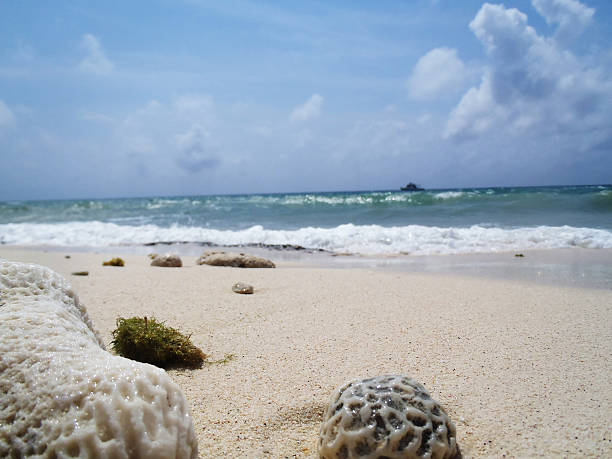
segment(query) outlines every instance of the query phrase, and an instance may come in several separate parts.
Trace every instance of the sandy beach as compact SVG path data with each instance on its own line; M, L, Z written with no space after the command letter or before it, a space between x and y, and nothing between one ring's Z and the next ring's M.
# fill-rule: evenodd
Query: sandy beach
M308 266L295 262L279 262L277 269L243 269L195 265L195 256L183 256L183 268L155 268L145 255L121 254L127 265L122 268L101 266L114 253L26 250L0 247L0 257L13 261L35 262L52 268L69 279L106 343L110 342L117 317L152 316L193 336L192 340L215 360L234 357L196 370L169 370L169 374L181 387L189 401L202 457L317 457L316 442L323 412L333 389L350 379L385 374L407 374L421 382L449 413L457 428L458 442L465 457L612 457L612 289L562 286L513 279L353 267L341 269ZM253 295L233 294L231 286L240 280L256 287ZM90 271L87 277L72 276L71 271Z

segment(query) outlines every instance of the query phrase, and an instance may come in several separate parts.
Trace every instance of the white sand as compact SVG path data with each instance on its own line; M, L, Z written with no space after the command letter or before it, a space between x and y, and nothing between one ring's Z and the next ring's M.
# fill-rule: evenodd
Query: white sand
M101 267L110 254L29 251L0 247L0 258L44 264L69 278L107 344L117 317L152 316L192 335L192 340L215 360L234 353L234 360L196 370L171 370L169 375L182 387L191 407L202 457L316 457L316 443L322 413L334 388L349 379L389 373L408 374L423 383L435 399L443 405L457 426L459 444L465 457L612 457L612 290L545 286L516 281L363 269L303 268L281 264L277 269L248 269L196 266L194 257L183 257L184 268L157 268L149 266L150 260L143 255L127 255L125 268ZM255 295L238 295L230 289L237 280L255 285ZM70 276L71 271L89 270L88 277Z

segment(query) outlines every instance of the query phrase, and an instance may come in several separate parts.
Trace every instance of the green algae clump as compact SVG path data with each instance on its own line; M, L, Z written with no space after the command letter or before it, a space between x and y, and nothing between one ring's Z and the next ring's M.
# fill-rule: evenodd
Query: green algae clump
M111 260L103 262L103 266L116 266L123 267L125 264L124 260L118 257L116 258L112 258Z
M119 355L134 360L155 365L162 368L175 367L183 367L196 368L202 365L207 356L204 352L192 343L189 336L185 336L174 328L168 327L153 318L132 317L128 319L118 318L116 322L117 327L112 333L113 339L111 343L113 350Z

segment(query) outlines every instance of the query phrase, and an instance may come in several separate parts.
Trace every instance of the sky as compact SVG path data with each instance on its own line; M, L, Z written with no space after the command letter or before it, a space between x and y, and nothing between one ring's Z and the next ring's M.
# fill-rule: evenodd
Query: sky
M470 0L356 1L300 2L172 0L83 2L67 0L48 2L2 0L0 4L0 200L8 200L396 189L410 181L429 188L612 183L612 3L608 0L523 0L488 3Z

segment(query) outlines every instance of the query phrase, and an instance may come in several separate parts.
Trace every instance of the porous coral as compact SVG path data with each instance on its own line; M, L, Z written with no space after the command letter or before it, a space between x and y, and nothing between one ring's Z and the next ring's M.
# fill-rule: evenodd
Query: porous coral
M276 268L275 264L270 260L255 256L242 253L233 253L212 251L214 252L204 252L195 263L199 265L205 264L213 266L227 266L243 268Z
M320 457L324 459L372 458L434 458L447 459L461 457L456 440L456 429L443 408L433 400L422 385L410 377L397 375L385 375L378 377L348 382L334 391L321 428L318 446Z
M0 387L0 457L103 457L125 459L135 457L160 458L197 458L197 441L184 395L163 370L156 367L112 355L106 351L83 306L67 282L61 277L47 268L0 260Z
M174 254L167 254L162 256L156 255L152 258L151 266L164 267L182 267L182 260L178 255Z
M121 356L162 367L177 366L196 367L201 366L207 356L191 342L190 337L184 335L174 328L166 326L153 318L132 317L128 319L122 318L117 319L117 327L112 333L113 338L112 345L114 351Z

